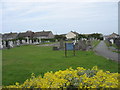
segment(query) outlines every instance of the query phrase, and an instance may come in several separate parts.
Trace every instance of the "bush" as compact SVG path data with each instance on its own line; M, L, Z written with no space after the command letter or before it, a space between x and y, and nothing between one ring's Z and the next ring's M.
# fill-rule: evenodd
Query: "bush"
M5 86L4 88L118 88L118 76L120 76L120 74L116 73L111 73L108 71L103 72L103 70L99 70L98 71L97 66L95 66L91 69L87 69L89 70L82 68L84 67L77 67L77 69L74 69L70 68L62 71L62 70L57 71L55 72L51 72L53 71L45 73L43 77L39 76L36 77L34 73L32 73L31 78L26 80L23 84L20 84L16 82L16 84L14 85Z
M41 39L41 42L55 42L55 41L54 37L53 39Z

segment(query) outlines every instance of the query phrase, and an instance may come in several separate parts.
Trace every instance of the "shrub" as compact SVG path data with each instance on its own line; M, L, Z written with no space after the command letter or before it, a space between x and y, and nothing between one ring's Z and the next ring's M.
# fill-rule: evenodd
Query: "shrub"
M108 71L103 72L103 70L98 70L97 66L95 66L91 69L87 69L89 70L82 68L84 67L78 67L75 69L70 68L62 71L62 70L57 71L55 72L51 72L53 71L45 73L43 77L42 76L38 76L36 77L34 73L32 73L31 78L26 80L23 84L20 84L16 82L16 84L14 85L5 86L4 88L118 88L118 76L120 76L120 74L116 73L111 73Z
M51 42L55 42L55 39L53 38L49 39L41 39L41 42L47 42L47 41Z

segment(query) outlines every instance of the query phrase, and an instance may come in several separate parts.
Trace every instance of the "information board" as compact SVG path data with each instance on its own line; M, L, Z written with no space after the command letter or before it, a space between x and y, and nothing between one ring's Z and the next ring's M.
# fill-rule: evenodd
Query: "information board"
M66 50L74 50L74 44L72 43L66 43Z

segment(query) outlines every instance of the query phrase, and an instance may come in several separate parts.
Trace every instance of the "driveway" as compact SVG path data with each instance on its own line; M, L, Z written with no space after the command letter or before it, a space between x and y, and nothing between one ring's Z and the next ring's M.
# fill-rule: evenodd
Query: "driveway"
M114 61L119 61L120 57L119 59L120 54L119 54L115 52L113 52L110 50L108 48L104 42L105 41L101 41L98 45L99 46L95 46L97 47L93 50L99 55L105 57L109 59L116 60Z

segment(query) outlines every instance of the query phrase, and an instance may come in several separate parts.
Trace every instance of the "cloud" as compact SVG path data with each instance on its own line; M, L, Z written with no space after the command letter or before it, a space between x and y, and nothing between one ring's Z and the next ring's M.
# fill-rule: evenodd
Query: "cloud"
M22 3L18 2L4 2L3 4L3 8L4 10L5 8L6 12L12 12L16 11L23 10L26 8L30 8L28 7L34 4L30 3L22 2L24 3L20 2Z
M12 14L11 17L13 16L14 19L11 21L14 21L12 22L17 21L23 22L32 21L47 20L65 18L71 19L72 18L86 19L94 17L99 17L100 15L98 14L105 14L104 10L100 10L101 8L103 9L101 5L103 5L105 8L105 2L104 4L102 3L99 7L98 4L94 3L83 2L81 3L31 3L33 4L29 3L14 3L13 7L10 3L7 7L7 3L6 5L6 9L4 10L6 14L6 19L8 14L8 20L12 18L9 18L9 15Z
M3 14L2 4L0 4L0 32L2 32L2 12Z
M51 4L53 5L49 4L51 5L44 5L46 6L35 4L31 5L33 6L29 6L29 9L24 13L23 13L20 15L18 16L23 16L33 14L39 12L47 12L48 11L49 12L52 8L54 11L55 6L56 7L58 6Z
M5 6L4 11L5 16L6 14L6 18L11 19L12 17L16 19L11 20L14 21L14 20L17 21L23 21L21 22L28 21L33 21L47 19L63 18L76 18L81 16L81 18L86 17L84 16L92 11L89 11L85 12L84 10L88 9L89 8L96 8L96 5L91 3L73 3L75 4L71 3L31 3L33 4L29 3L7 3L3 6ZM11 18L8 17L11 15ZM71 12L72 10L72 14Z
M34 29L32 30L43 28L41 29L45 29L58 30L53 32L61 32L63 32L67 30L71 30L73 29L80 30L78 29L85 31L83 32L87 32L87 30L96 31L102 30L107 27L108 24L111 27L115 27L115 23L117 20L117 3L115 2L106 2L108 3L102 2L63 2L65 3L61 2L4 2L3 8L4 14L3 12L4 20L3 22L4 26L4 32L7 31L15 30L18 31L29 29ZM114 28L110 28L110 29L114 29L115 30ZM6 26L8 27L5 27Z

